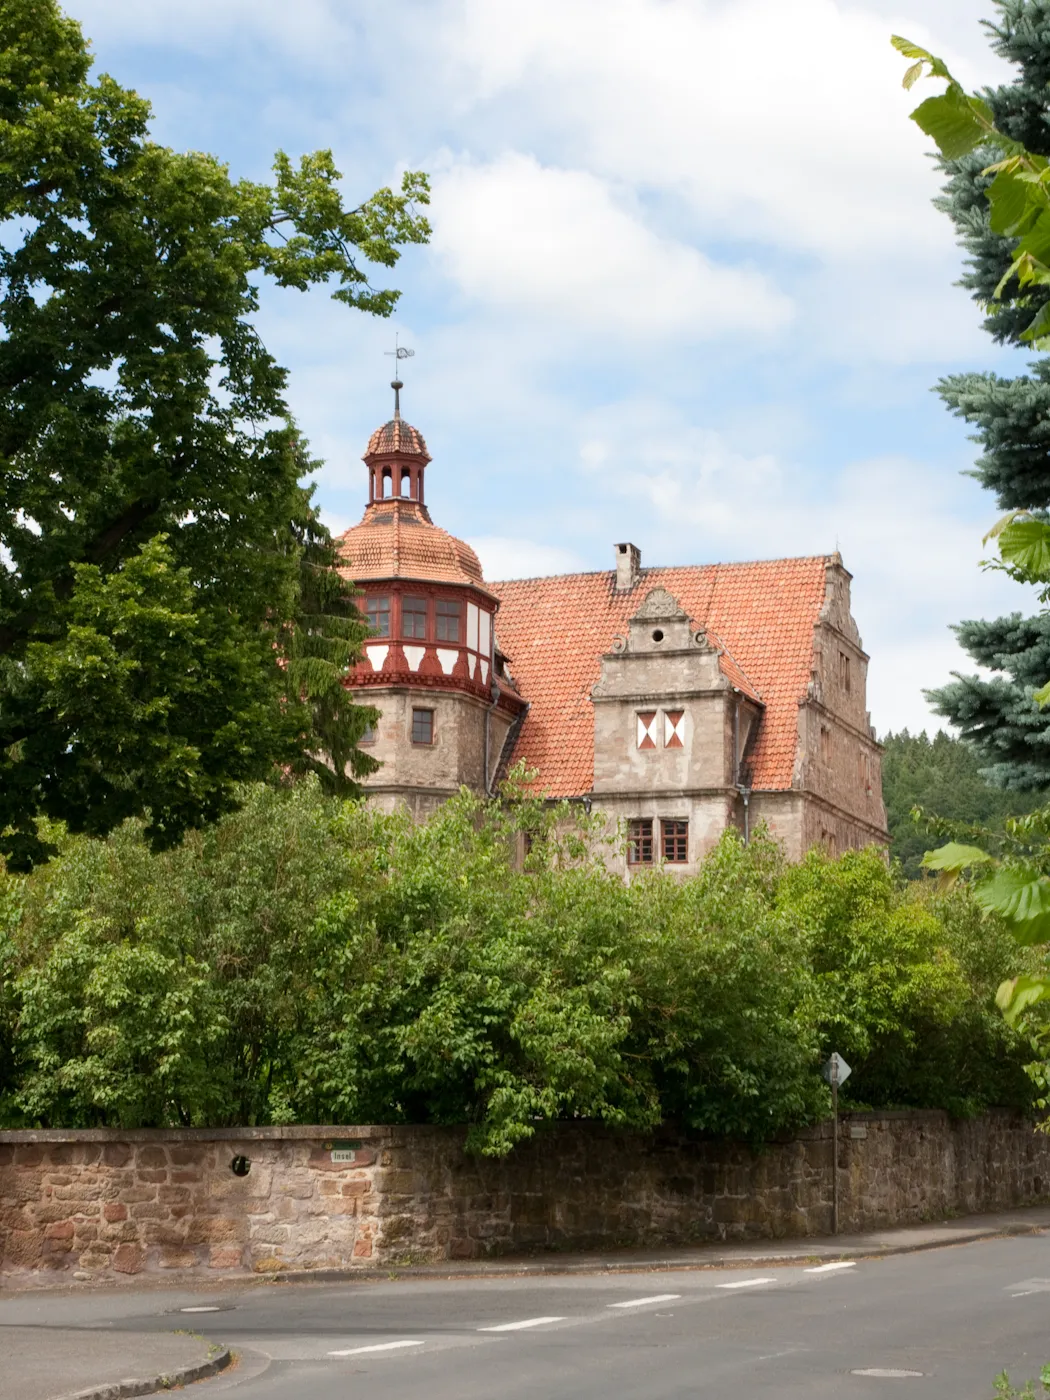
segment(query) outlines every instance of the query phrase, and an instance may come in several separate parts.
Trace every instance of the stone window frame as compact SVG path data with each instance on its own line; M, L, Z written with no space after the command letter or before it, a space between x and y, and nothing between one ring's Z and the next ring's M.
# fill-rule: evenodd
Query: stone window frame
M657 726L657 721L661 712L654 710L635 711L636 723L636 748L641 751L655 750L658 746L655 733Z
M680 710L666 710L662 711L664 719L664 748L684 748L684 743L681 730L685 715L685 709Z
M851 659L848 653L840 650L839 655L839 677L840 685L844 693L848 695L852 694L851 671Z
M433 708L413 706L410 730L411 741L413 745L428 747L433 745L435 741L435 712ZM421 722L417 725L417 716ZM425 715L426 721L422 722ZM427 737L421 737L425 733ZM421 736L417 738L417 733Z
M632 867L654 865L654 839L652 818L634 818L627 821L627 864Z

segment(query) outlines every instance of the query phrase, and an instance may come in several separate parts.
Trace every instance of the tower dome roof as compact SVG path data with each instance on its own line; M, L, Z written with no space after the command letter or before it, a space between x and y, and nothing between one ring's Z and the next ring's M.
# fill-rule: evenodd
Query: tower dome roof
M369 505L361 522L347 530L338 540L342 563L340 571L355 582L392 579L469 585L488 593L478 557L469 545L431 522L425 508L416 501L400 498L375 501Z
M393 418L373 432L369 440L363 459L367 463L372 458L391 455L420 457L427 463L431 460L423 435L413 426L404 421L397 412Z

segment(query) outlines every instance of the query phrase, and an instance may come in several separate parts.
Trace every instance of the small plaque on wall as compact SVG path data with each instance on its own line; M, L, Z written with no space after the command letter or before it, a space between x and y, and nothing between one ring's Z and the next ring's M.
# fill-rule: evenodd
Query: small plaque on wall
M357 1159L357 1154L363 1144L359 1141L343 1141L332 1140L324 1142L324 1149L330 1152L332 1164L354 1163Z

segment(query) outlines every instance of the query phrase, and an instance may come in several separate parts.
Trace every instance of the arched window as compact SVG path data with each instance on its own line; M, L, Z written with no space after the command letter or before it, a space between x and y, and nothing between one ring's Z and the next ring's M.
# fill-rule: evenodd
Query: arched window
M392 475L390 467L384 467L382 474L382 484L381 497L385 499L392 494Z

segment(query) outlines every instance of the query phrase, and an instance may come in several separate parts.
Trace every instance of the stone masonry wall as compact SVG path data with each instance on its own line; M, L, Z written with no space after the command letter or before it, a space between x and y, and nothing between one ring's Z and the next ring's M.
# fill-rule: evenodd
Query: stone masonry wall
M708 1240L817 1235L830 1230L831 1138L828 1123L757 1153L739 1145L691 1139L670 1127L648 1136L618 1134L597 1125L568 1123L547 1127L503 1162L469 1157L462 1151L463 1130L422 1127L305 1127L183 1131L40 1131L0 1133L0 1269L8 1281L111 1277L157 1271L190 1274L362 1268L543 1250L688 1244ZM839 1164L841 1229L873 1228L1050 1200L1050 1138L1008 1113L995 1113L964 1123L939 1113L860 1115L842 1121Z

